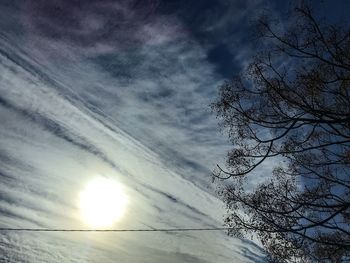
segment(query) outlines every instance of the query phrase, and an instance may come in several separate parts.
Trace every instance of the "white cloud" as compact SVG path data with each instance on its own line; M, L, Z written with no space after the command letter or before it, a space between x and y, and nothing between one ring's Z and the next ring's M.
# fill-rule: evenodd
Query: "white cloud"
M120 228L221 226L222 203L214 196L210 184L210 170L225 152L227 144L218 134L214 118L210 118L208 105L220 80L212 65L206 61L206 52L186 30L181 30L182 24L173 17L160 17L145 25L137 25L138 34L146 33L147 37L142 39L141 44L128 48L113 45L111 41L102 41L91 47L69 40L55 39L44 36L29 26L24 43L12 35L1 39L1 60L0 113L3 121L0 136L1 149L8 158L1 158L5 165L0 171L16 184L10 183L2 176L0 180L0 196L5 196L0 201L0 226L29 227L33 226L75 228L82 227L77 208L77 196L88 180L99 174L116 179L125 186L130 202L125 216L115 227ZM261 256L260 250L248 242L227 238L223 232L178 233L84 234L20 234L9 232L2 235L0 248L7 260L26 260L30 262L61 262L65 259L78 262L131 262L179 262L232 262L233 257L238 262L257 262ZM101 27L102 21L93 16L83 18L86 31L93 31Z

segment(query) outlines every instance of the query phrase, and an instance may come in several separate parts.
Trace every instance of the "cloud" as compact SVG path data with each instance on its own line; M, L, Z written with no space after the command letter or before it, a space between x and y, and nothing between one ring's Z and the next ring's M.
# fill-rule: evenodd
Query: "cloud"
M158 2L151 1L77 1L27 1L22 10L15 10L24 22L20 38L10 31L0 37L0 69L1 73L0 100L0 114L3 127L0 132L0 162L0 226L27 227L57 227L80 228L82 224L77 205L77 196L89 180L97 176L113 178L123 184L130 199L130 204L124 217L118 224L118 228L148 227L152 228L221 226L222 204L215 196L210 181L210 172L215 163L224 155L228 146L219 134L208 106L222 77L207 57L208 49L201 45L181 19L158 11ZM243 262L255 261L263 256L261 250L253 244L234 239L227 239L224 233L159 233L145 237L138 233L118 235L112 234L35 234L6 232L1 238L0 249L5 260L61 262L65 259L78 262L165 262L231 262L233 258Z
M157 2L152 0L146 1L130 0L132 1L95 1L91 0L87 1L67 1L59 0L47 2L48 1L28 1L26 5L26 9L28 25L42 36L84 47L104 43L109 43L113 42L124 46L131 42L136 43L142 42L144 35L140 34L141 26L151 22L156 8Z

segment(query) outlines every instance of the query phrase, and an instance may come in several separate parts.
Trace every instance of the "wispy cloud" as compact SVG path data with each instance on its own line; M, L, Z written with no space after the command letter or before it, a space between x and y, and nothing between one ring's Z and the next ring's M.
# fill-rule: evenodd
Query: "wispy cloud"
M0 38L0 114L2 122L0 133L0 225L15 227L63 227L78 228L82 226L77 207L78 193L89 180L97 176L113 178L123 184L130 201L126 214L118 224L118 228L159 227L188 227L221 226L222 202L216 198L210 183L210 171L226 152L227 144L218 133L215 119L210 114L209 105L222 78L208 57L208 46L203 46L179 17L156 12L161 2L153 1L27 1L21 10L13 6L13 14L22 21L11 29L5 24ZM223 232L175 234L161 233L155 235L137 234L33 234L6 232L0 235L0 253L6 261L52 262L114 262L231 262L233 258L239 262L257 262L263 258L260 249L250 242L227 238ZM14 27L22 32L20 36L13 34Z

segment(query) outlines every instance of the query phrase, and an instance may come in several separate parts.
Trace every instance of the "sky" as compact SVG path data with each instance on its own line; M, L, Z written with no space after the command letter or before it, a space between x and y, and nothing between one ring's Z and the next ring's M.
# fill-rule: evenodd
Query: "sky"
M79 204L81 193L89 183L100 177L119 184L127 198L123 215L110 227L116 229L203 228L222 227L225 208L215 193L215 186L211 182L211 172L217 163L222 163L230 146L218 127L217 121L209 106L215 99L220 85L243 68L254 51L252 21L263 12L280 16L285 7L276 2L257 0L242 1L230 0L203 1L119 0L51 0L3 0L0 4L0 121L0 228L46 228L85 229L91 227L84 221ZM0 231L0 262L194 262L198 263L219 262L264 262L264 253L258 245L249 240L228 237L225 231L189 232L65 233ZM263 177L270 166L266 163L256 178Z

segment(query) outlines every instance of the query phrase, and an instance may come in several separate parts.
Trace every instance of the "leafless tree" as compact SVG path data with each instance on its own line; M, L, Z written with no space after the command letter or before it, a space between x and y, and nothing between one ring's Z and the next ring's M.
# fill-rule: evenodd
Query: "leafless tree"
M264 48L241 75L221 85L219 97L213 106L233 145L227 157L227 164L225 168L218 166L213 173L214 178L223 180L219 189L219 193L227 205L227 213L225 220L231 235L242 237L253 234L259 239L268 253L270 262L350 262L350 55L350 30L346 26L331 25L316 18L313 12L308 6L304 5L295 9L288 26L284 29L265 19L259 20L259 31ZM273 172L266 176L266 180L251 189L247 187L258 168L268 161L273 164Z

